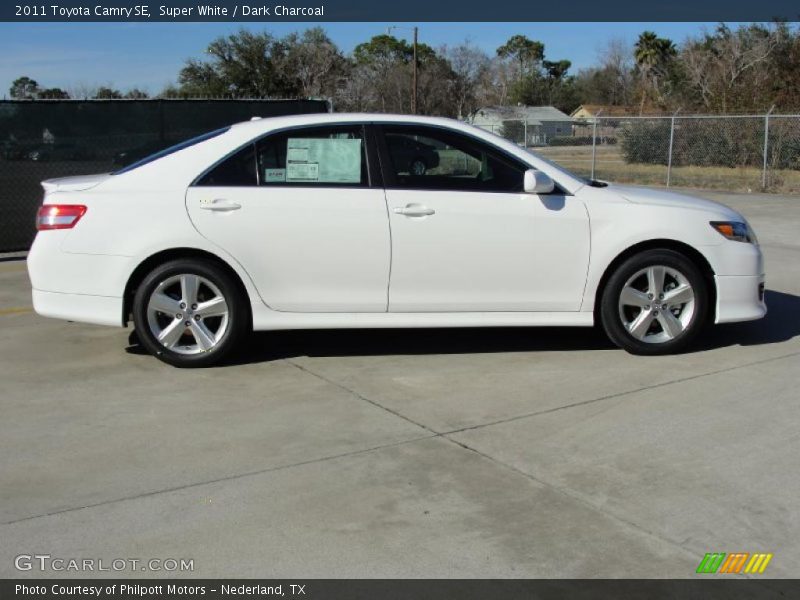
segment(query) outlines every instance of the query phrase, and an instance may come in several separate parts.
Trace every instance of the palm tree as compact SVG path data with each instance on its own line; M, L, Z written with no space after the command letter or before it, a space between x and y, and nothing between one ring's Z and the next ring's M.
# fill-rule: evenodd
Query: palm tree
M647 94L646 90L648 86L652 88L656 98L660 98L659 87L659 78L665 74L667 64L677 53L674 43L666 38L659 38L653 31L644 31L639 37L634 47L634 57L643 81L643 87L640 108L640 115L642 114Z

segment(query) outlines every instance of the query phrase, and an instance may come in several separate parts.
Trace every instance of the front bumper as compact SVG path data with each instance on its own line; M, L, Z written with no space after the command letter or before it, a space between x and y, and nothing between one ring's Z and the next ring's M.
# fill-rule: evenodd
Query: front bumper
M753 276L715 276L717 293L716 304L716 323L728 323L755 320L766 316L767 308L764 299L764 288L765 278L763 274Z

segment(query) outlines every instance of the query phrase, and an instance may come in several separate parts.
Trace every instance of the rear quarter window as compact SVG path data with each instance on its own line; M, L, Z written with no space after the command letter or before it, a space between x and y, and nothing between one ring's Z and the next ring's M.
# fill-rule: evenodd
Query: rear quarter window
M219 163L198 179L194 185L201 186L234 187L249 187L258 185L256 166L255 144L251 143Z

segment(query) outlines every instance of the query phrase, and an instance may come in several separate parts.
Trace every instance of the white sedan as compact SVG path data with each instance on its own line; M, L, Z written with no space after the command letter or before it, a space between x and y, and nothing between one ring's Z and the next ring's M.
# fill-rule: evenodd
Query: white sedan
M142 345L162 360L175 366L206 366L224 359L251 330L362 328L529 326L590 326L599 322L616 345L636 354L667 354L685 349L706 324L752 320L765 316L763 258L753 231L742 216L724 205L675 193L587 181L510 142L485 131L448 119L366 114L329 114L256 119L197 137L110 174L45 180L45 197L37 219L39 231L28 258L34 306L39 315L123 327L132 319Z

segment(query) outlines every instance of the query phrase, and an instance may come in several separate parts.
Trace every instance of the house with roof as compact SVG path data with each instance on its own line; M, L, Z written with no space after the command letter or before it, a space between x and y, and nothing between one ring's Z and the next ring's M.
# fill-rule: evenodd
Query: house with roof
M481 108L472 113L467 120L473 125L486 129L510 139L522 145L531 146L546 145L552 137L572 136L572 121L571 117L552 106L518 106L489 106Z
M595 117L625 117L638 116L638 109L633 107L612 105L592 104L582 104L569 115L576 121L587 121L591 122Z
M639 111L636 107L612 105L590 104L582 104L570 114L573 120L573 137L578 138L591 136L596 134L602 139L615 136L620 121L626 118L639 116Z

